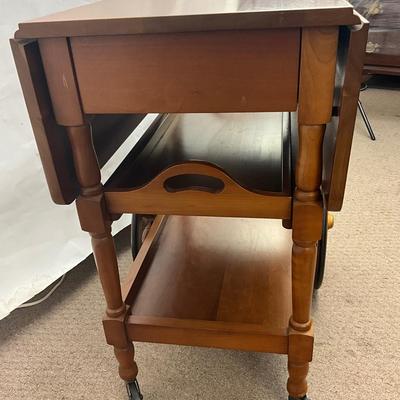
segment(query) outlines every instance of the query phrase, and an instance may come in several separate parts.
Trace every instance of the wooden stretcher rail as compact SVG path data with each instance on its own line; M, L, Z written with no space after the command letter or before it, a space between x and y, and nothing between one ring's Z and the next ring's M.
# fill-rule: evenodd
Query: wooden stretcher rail
M267 352L281 354L288 354L288 340L287 329L283 329L271 332L257 325L247 324L237 324L214 321L188 320L189 319L181 320L170 318L166 318L130 315L126 321L128 337L133 341L150 342L157 343L170 344L240 350L247 351Z
M146 258L150 256L152 250L154 250L154 244L157 240L167 220L167 216L163 215L158 215L153 222L151 227L147 235L140 248L139 252L136 256L134 261L125 278L121 285L122 300L127 304L131 304L134 298L134 294L138 292L138 287L141 283L146 272L144 265Z

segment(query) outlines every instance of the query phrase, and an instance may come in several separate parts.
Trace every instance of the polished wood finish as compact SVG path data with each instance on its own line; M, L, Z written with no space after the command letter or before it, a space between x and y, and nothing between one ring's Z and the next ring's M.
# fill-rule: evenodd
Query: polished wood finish
M107 305L105 317L103 319L103 324L108 344L114 345L114 352L119 364L119 376L126 381L131 381L135 380L138 372L138 368L134 358L134 347L127 337L124 324L126 312L126 307L122 300L119 275L114 243L111 233L111 224L109 224L105 231L100 233L91 233L93 251L99 276L102 286Z
M134 341L142 341L146 342L217 348L226 349L235 349L247 351L267 352L281 354L287 354L288 344L287 337L284 330L274 331L270 331L253 324L243 324L229 323L214 321L210 322L197 320L141 316L132 315L127 318L127 329L129 337Z
M107 343L114 347L121 378L132 382L138 373L132 340L260 351L288 354L288 391L292 398L301 398L307 393L307 374L313 351L313 326L310 314L315 267L316 243L321 238L322 214L321 182L330 210L341 207L356 109L367 24L345 1L283 0L191 2L122 0L102 2L20 25L16 37L38 38L38 42L11 42L53 197L60 203L75 200L82 229L90 233L97 266L106 301L106 313L103 323ZM130 124L138 124L146 112L272 111L293 111L293 122L262 125L263 115L206 115L162 116L152 126L103 188L100 167L127 137ZM121 287L110 223L124 212L187 214L191 216L157 216ZM291 231L283 229L279 220L197 217L192 214L280 218ZM65 161L54 161L67 137ZM116 128L115 138L103 138ZM120 115L104 117L95 114L115 113Z
M68 134L73 151L74 162L78 180L81 187L81 194L84 196L96 195L100 193L102 189L101 184L101 177L96 154L93 146L91 130L89 125L83 125L81 126L71 126L67 127Z
M290 147L289 140L290 132L289 117L288 113L231 113L227 114L188 114L168 115L164 117L158 128L141 149L140 153L133 151L128 155L105 185L105 191L133 189L142 187L150 182L169 167L187 162L204 161L218 167L243 187L258 193L274 193L282 195L291 195ZM243 163L248 163L244 169ZM195 181L192 186L197 186Z
M121 315L125 312L125 308L123 304L121 295L118 271L116 260L114 243L109 228L103 233L91 233L93 250L99 274L107 304L107 308L106 313L108 317L117 317Z
M38 149L50 193L54 202L58 204L69 204L77 198L79 191L79 186L75 171L70 143L64 126L58 124L55 117L44 70L38 42L33 40L29 41L18 41L11 39L10 41L19 77ZM129 114L125 115L93 115L85 117L92 128L94 145L101 167L105 164L113 154L144 118L143 114ZM149 129L147 133L151 134L153 129Z
M79 37L71 39L71 46L84 112L90 113L197 112L295 111L297 104L298 61L300 34L298 29L270 30L261 31L257 30L144 35Z
M300 124L323 124L330 120L332 112L334 83L338 35L338 27L325 27L323 28L308 28L302 30L302 35L300 77L299 100L298 118Z
M298 121L299 125L298 150L295 179L296 189L293 203L292 222L292 235L293 239L292 258L292 314L290 320L288 362L289 377L287 387L290 396L301 399L307 392L307 382L308 364L312 359L313 340L312 329L312 323L310 315L315 271L317 241L321 238L322 228L322 206L320 190L322 171L322 146L326 123L330 121L332 111L338 30L334 28L304 29L302 39L300 77L299 108ZM319 100L310 102L314 95Z
M80 100L77 85L75 81L75 75L72 62L71 62L68 42L66 38L52 38L48 39L39 39L39 46L42 58L50 95L52 102L56 120L60 125L67 126L78 126L84 124L84 117L81 111Z
M83 36L116 35L175 32L255 29L337 25L354 25L359 23L357 16L353 14L353 8L346 0L261 0L253 1L241 0L237 1L225 0L206 1L202 0L181 1L175 0L149 0L145 2L141 0L106 0L19 24L19 29L16 33L16 38L29 38Z
M252 219L227 219L199 217L183 217L173 216L168 218L162 233L152 244L154 252L142 247L132 269L144 268L147 272L140 286L136 287L130 298L133 304L128 324L128 332L133 340L154 341L158 342L265 351L287 353L287 322L291 311L290 292L290 232L282 229L279 221ZM228 338L234 333L238 333L238 337ZM141 252L146 252L147 257L141 257Z
M111 233L111 218L105 206L100 170L93 142L91 127L86 121L79 100L79 92L75 78L73 64L66 39L43 39L39 43L53 108L57 122L61 125L65 126L71 146L75 170L80 189L80 195L76 202L78 214L82 229L90 233L92 240L92 247L107 306L105 319L103 324L106 331L107 342L114 346L114 351L119 364L120 377L128 381L133 381L136 377L138 369L134 359L134 350L126 334L124 323L126 312L126 307L122 299L118 267L113 239Z
M81 195L77 201L78 214L80 218L82 229L89 231L92 239L92 246L97 268L107 305L105 318L103 322L106 333L108 343L114 345L114 352L119 364L119 373L121 378L127 381L133 381L139 371L134 360L134 352L133 345L128 340L124 326L124 317L126 313L126 307L122 300L119 275L114 243L111 233L111 222L103 201L102 186L100 182L100 172L92 143L90 127L86 126L67 127L72 147L77 174L81 187Z
M125 277L121 287L122 297L125 304L132 304L134 296L142 282L147 270L144 266L145 261L147 257L151 256L151 252L154 252L156 242L157 242L168 217L164 215L157 215L155 218L142 244L139 252L136 257L132 266ZM148 261L145 265L149 266Z
M357 111L357 103L363 66L364 52L368 34L368 21L361 17L363 24L350 28L341 28L336 83L336 94L335 105L339 115L333 117L331 122L327 124L326 133L324 141L324 159L322 187L327 199L327 209L333 211L338 211L342 208L345 189L355 122Z
M284 219L291 216L291 196L286 196L270 194L258 194L245 189L231 178L221 169L203 162L187 162L187 163L175 165L162 172L147 185L139 189L127 191L106 191L105 196L108 210L112 213L141 213L146 214L159 213L181 215L234 216L264 217ZM171 192L164 187L169 179L186 175L191 176L213 178L222 185L222 190L215 192L190 186L181 191Z
M114 345L114 352L119 364L119 373L121 378L127 381L133 381L139 371L134 360L134 348L127 338L124 326L124 317L126 313L126 308L122 298L117 261L113 239L111 233L111 221L103 201L103 192L100 180L100 172L92 143L90 130L88 126L67 128L71 142L77 174L81 187L81 195L78 199L77 204L78 214L80 218L82 229L89 231L92 238L92 247L107 306L105 319L103 322L108 343ZM113 330L110 330L110 322Z
M364 53L368 32L368 22L361 15L362 24L350 28L341 26L339 33L339 37L333 108L333 114L330 122L326 124L323 146L322 188L326 197L328 211L340 211L343 204L349 162L354 128L357 111L357 102L359 95L359 88L362 77ZM291 135L292 159L295 163L298 144L298 117L297 113L291 113Z
M143 148L139 155L134 151L125 160L105 185L105 196L110 213L121 213L125 212L191 215L239 216L282 218L291 218L291 185L289 151L289 123L287 114L219 114L171 115L165 118L157 131ZM173 181L181 186L175 190L168 187L168 183ZM215 182L220 185L215 188L211 187Z
M75 200L79 190L72 159L72 154L65 128L57 124L52 107L37 41L18 41L11 39L10 41L15 62L34 134L50 193L54 202L58 204L68 204Z

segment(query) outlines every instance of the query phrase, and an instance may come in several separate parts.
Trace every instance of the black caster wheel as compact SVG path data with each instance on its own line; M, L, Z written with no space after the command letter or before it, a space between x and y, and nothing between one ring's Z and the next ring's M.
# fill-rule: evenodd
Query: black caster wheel
M131 231L131 245L132 257L135 258L140 249L141 246L147 234L154 219L154 215L146 215L132 214Z
M323 195L323 213L322 230L322 234L321 238L318 242L317 247L317 253L316 268L314 282L314 290L318 290L321 286L323 281L325 269L325 265L327 245L328 218L328 214L325 202L325 198Z
M289 400L312 400L308 398L307 395L304 396L300 398L294 397L289 396L288 399Z
M126 387L128 394L128 399L131 400L141 400L143 399L143 395L141 394L139 385L137 381L138 380L136 380L132 382L126 383Z

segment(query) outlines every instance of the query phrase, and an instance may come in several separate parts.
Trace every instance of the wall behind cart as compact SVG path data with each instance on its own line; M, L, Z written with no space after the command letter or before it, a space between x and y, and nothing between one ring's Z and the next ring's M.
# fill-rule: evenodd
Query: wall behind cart
M0 319L42 290L89 255L91 251L89 236L81 232L74 206L57 206L52 202L44 176L13 60L9 43L20 22L72 7L93 2L89 0L34 0L26 1L0 0L0 163ZM114 169L118 159L118 154L102 169L103 176ZM130 222L127 216L114 225L115 232L120 230ZM132 135L131 142L140 135L140 128L136 135ZM124 153L128 144L119 150Z

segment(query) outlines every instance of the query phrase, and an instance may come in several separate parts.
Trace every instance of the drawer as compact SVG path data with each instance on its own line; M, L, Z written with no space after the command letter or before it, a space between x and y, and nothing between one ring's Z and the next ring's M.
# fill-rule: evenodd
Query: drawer
M71 46L83 108L86 113L206 112L294 111L297 106L297 95L300 43L300 29L271 29L264 30L222 31L185 33L113 36L74 37L70 39Z

